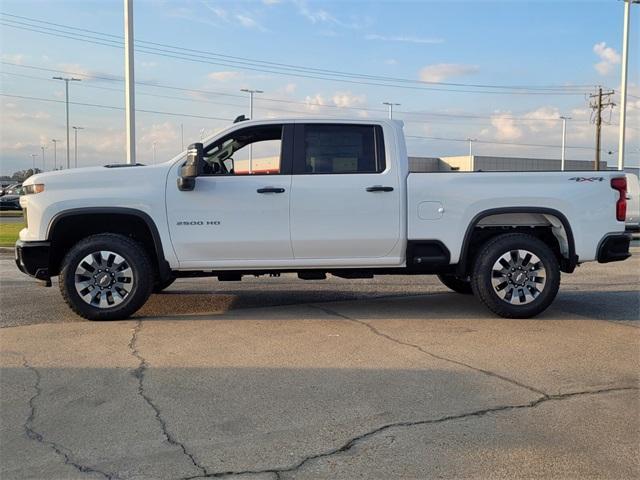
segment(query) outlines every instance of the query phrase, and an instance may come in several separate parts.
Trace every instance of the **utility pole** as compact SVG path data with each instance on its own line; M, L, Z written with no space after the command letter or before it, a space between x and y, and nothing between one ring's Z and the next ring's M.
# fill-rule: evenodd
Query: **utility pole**
M59 142L60 141L56 139L52 139L51 142L53 143L54 147L54 169L52 170L56 170L57 166L57 142Z
M470 171L475 171L475 161L472 150L472 143L478 139L474 138L469 138L465 139L469 142L469 159Z
M127 164L136 164L135 120L135 91L134 68L134 41L133 0L124 0L124 36L125 58L125 113L126 133L127 155Z
M35 170L36 169L35 164L35 159L37 156L37 154L31 154L32 158L32 164L33 162L32 171L34 175L36 173Z
M59 76L51 78L65 81L65 94L66 102L65 100L66 108L66 146L67 154L66 158L67 162L67 169L71 168L70 167L70 144L69 137L70 139L69 122L69 82L76 81L81 81L81 79L70 77L62 77Z
M265 92L261 90L243 89L239 91L249 93L249 115L250 113L249 119L253 119L253 98L254 94L258 94L263 93Z
M618 170L624 170L624 164L625 138L626 114L627 94L628 62L629 36L630 22L630 9L632 3L640 4L640 0L624 0L623 39L622 51L621 72L620 103L619 137L618 156Z
M152 144L153 155L152 158L152 164L155 164L156 162L156 146L157 142L155 140Z
M45 146L42 145L41 147L42 155L43 169L43 173L46 169L45 160Z
M598 87L598 92L595 94L591 94L589 98L591 99L590 107L595 111L596 137L596 147L594 167L596 171L600 170L601 139L602 113L602 109L605 107L612 107L615 105L610 99L614 92L613 90L605 92L603 92L602 87ZM604 102L602 97L606 97Z
M393 119L393 108L394 106L398 106L402 105L398 103L386 102L382 102L382 104L387 106L388 108L388 117L389 119Z
M77 126L73 126L74 132L74 148L75 156L74 154L75 160L75 168L79 167L78 166L78 157L77 140L78 130L82 130L85 128Z
M559 116L562 121L562 136L561 159L561 171L565 171L565 163L566 129L566 121L571 119L571 117L565 116Z
M244 89L239 90L243 92L249 93L249 111L250 115L249 120L253 119L253 98L254 94L259 93L265 93L260 90ZM253 145L251 143L249 146L250 159L249 168L249 174L253 174L253 164L252 159L253 161L252 149Z

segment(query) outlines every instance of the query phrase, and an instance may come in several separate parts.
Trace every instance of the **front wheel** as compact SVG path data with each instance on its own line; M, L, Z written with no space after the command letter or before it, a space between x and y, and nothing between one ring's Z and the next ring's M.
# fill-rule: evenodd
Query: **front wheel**
M531 318L544 311L556 297L560 282L560 273L558 260L552 250L541 240L530 235L517 233L501 235L487 242L477 256L473 270L471 285L475 294L491 311L505 318Z
M75 245L64 258L60 275L60 290L65 301L75 313L89 320L115 320L128 318L143 305L151 294L154 276L152 267L147 253L138 243L122 235L110 234L99 234L85 238Z

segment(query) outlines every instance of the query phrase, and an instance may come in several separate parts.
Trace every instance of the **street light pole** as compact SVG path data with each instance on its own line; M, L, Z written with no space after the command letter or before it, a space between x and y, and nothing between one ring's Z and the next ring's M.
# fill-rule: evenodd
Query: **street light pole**
M618 159L618 170L624 170L625 135L627 92L628 64L629 31L630 25L630 9L632 3L640 4L640 0L624 0L623 37L621 68L620 104L619 136Z
M43 173L46 169L45 160L45 146L41 145L42 156L43 168Z
M389 119L393 119L393 108L394 106L398 106L402 105L398 103L386 102L382 102L382 104L388 106L388 115Z
M253 98L254 94L258 93L263 93L265 92L261 90L249 89L241 89L240 91L244 92L249 93L249 115L250 113L249 119L253 119Z
M81 79L70 77L62 77L59 76L51 78L65 81L65 87L66 121L66 146L67 154L66 158L67 162L67 169L71 168L70 167L70 145L69 116L69 82L74 81L81 81Z
M566 121L570 119L571 119L571 117L565 116L561 116L560 119L562 119L562 136L561 159L561 171L565 171L565 158L566 138Z
M51 142L53 143L54 147L54 170L56 170L57 166L57 142L59 142L60 141L56 139L52 139Z
M84 128L83 127L73 126L74 132L74 149L75 155L74 153L75 163L75 168L79 167L78 166L78 157L77 140L78 130L83 130Z
M37 156L37 154L31 154L32 158L32 164L33 162L32 171L34 175L35 173L35 159Z
M472 151L472 143L478 139L474 138L467 137L467 139L466 139L469 143L469 157L470 171L475 171L475 161Z
M259 93L265 93L261 90L245 89L239 90L243 92L249 93L249 112L250 116L249 119L253 119L253 98L254 94ZM252 143L249 146L250 159L249 168L249 173L251 174L253 173L252 162Z
M157 142L154 141L152 145L153 152L152 163L155 164L156 162L156 146Z
M133 0L124 0L124 36L125 58L125 114L126 132L127 154L127 164L136 164L135 119L135 91L134 68L134 42L133 7Z

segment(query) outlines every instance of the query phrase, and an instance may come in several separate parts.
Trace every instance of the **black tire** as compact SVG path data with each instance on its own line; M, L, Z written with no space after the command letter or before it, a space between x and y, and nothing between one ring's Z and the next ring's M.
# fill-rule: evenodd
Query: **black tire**
M455 275L451 274L439 274L438 277L441 282L447 287L453 291L458 293L465 294L471 294L473 293L470 280L463 279Z
M174 283L176 279L176 277L169 277L169 278L163 281L162 281L158 279L154 284L153 289L153 293L160 293Z
M471 283L474 294L493 312L502 317L509 318L531 318L543 312L554 300L559 289L560 279L559 262L551 248L538 238L525 234L515 233L501 235L490 240L485 244L476 257L471 278ZM527 254L532 254L536 257L530 257L527 261Z
M136 242L124 236L115 234L99 234L85 238L72 247L63 260L59 284L63 298L74 312L89 320L119 320L128 318L145 304L152 291L154 275L152 266L146 251ZM123 259L119 270L108 268L118 264L109 265L109 261L114 262L110 255L107 261L96 256L92 257L96 262L83 270L82 274L76 274L87 256L91 256L95 252L111 252ZM112 279L117 279L118 272L127 271L127 278L114 280L106 287L107 291L98 292L97 288L103 289L97 283L96 276L91 277L97 266L104 266L104 277L108 271ZM91 297L94 292L99 301L97 304L85 301L76 288L76 279L80 288L88 282L94 282L82 291L89 291L85 295ZM117 292L109 299L111 284L123 294ZM103 297L107 305L102 308L98 306ZM131 285L128 292L117 285L126 286ZM110 306L109 300L114 303Z

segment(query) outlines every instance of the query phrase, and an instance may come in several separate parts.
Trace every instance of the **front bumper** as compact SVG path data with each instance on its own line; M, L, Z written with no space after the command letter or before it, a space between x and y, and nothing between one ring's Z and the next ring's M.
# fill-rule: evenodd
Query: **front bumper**
M614 234L609 234L602 239L598 248L597 259L598 263L606 263L625 260L631 256L629 250L630 242L632 237L631 234L625 233L618 233Z
M15 261L17 266L20 271L37 279L50 283L49 267L50 251L50 242L42 241L26 242L19 239L15 245Z

